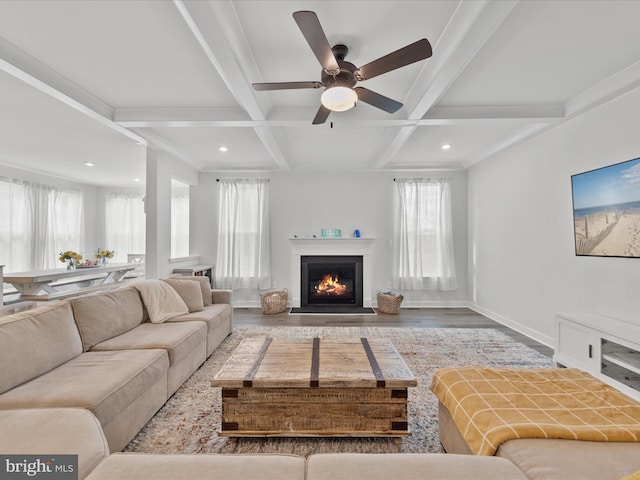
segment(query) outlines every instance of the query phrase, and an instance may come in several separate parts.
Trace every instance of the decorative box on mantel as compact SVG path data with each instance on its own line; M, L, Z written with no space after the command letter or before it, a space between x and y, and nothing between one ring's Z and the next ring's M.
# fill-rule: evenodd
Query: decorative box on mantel
M373 252L375 237L347 238L289 238L292 253L291 270L291 279L289 291L289 299L291 307L301 307L301 293L300 289L301 275L301 256L341 255L350 256L361 255L363 259L363 307L369 307L373 306L372 291Z

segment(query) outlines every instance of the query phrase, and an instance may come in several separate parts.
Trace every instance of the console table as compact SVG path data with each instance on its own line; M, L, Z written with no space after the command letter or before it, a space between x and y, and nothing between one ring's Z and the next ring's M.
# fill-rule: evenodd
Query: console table
M89 268L78 268L74 270L67 270L66 268L8 273L4 275L4 282L13 285L20 294L20 300L37 302L54 300L95 290L121 281L126 273L136 268L136 264L109 264L104 266Z
M172 273L179 274L185 276L207 276L213 289L215 285L215 265L200 264L187 267L183 267L174 269Z
M578 368L586 371L605 382L617 388L633 398L640 400L640 325L597 314L579 313L557 313L557 344L554 357L554 361L561 366Z

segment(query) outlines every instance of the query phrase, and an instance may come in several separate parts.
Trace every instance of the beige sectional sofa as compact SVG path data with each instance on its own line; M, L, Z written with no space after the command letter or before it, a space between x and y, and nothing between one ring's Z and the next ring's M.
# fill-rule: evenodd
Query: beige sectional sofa
M318 454L305 458L295 455L258 454L232 455L217 454L171 455L116 453L109 455L108 446L97 418L86 409L72 408L49 408L5 411L0 411L0 454L78 454L78 479L83 480L324 480L444 480L522 480L526 479L511 462L495 457L478 457L466 455L424 454Z
M312 480L443 479L450 480L617 479L632 472L638 464L638 445L605 445L583 441L577 449L574 441L530 439L510 441L501 446L495 457L470 456L467 446L445 408L440 409L440 437L449 454L316 454L306 458L290 455L154 455L119 453L184 381L199 367L232 330L231 294L227 291L213 291L202 278L171 277L164 280L145 280L108 292L72 298L0 318L0 454L78 454L78 479L97 480L229 479L258 480Z
M232 313L230 292L213 292L196 278L181 277L180 282L186 290L200 292L199 305L183 300L176 289L170 286L172 280L143 280L116 290L72 298L1 318L0 327L0 410L77 407L89 410L98 420L106 438L111 452L121 451L183 382L204 362L206 358L232 330ZM145 304L142 292L159 291L160 304L170 297L181 304L159 323L154 323L155 305Z

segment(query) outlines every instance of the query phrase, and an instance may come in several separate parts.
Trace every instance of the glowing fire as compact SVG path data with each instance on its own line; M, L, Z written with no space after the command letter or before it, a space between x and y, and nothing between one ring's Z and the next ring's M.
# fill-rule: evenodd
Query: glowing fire
M331 295L338 296L343 295L347 293L347 286L339 283L339 279L338 276L333 277L332 275L326 274L318 283L315 287L315 290L318 295Z

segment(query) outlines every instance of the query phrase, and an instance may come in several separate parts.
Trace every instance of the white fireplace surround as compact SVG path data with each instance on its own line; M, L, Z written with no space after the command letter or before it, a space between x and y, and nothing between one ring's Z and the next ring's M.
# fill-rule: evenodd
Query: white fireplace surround
M301 257L309 255L334 255L363 256L363 307L372 307L372 257L375 238L289 238L292 252L291 270L290 306L295 307L300 307L301 301L300 283L301 279Z

